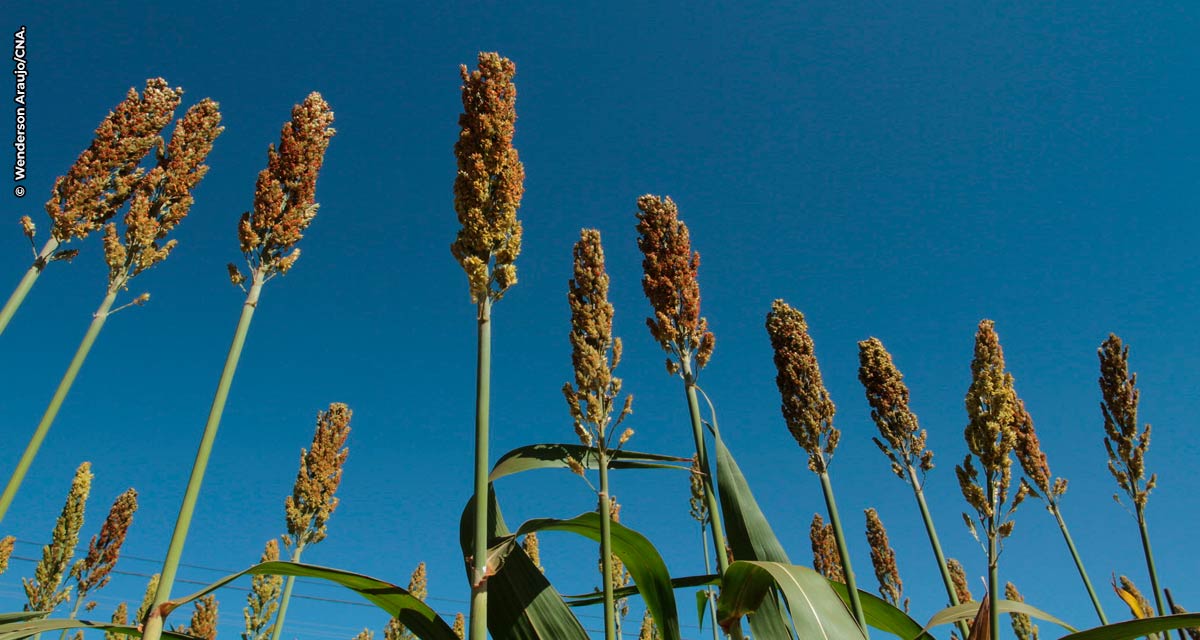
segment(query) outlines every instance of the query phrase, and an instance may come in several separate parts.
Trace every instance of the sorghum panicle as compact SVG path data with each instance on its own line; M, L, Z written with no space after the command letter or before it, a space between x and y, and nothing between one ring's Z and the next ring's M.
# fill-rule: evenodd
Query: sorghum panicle
M1137 375L1128 372L1129 349L1116 335L1110 334L1098 350L1101 374L1099 380L1103 400L1101 407L1106 435L1104 442L1109 458L1109 469L1121 487L1134 503L1138 510L1144 509L1150 492L1156 484L1156 473L1145 479L1145 456L1150 443L1151 427L1148 423L1139 433L1137 412L1140 394L1136 386Z
M0 574L3 574L7 570L10 558L14 548L15 540L15 536L8 536L0 540Z
M464 639L466 634L465 619L464 614L460 613L456 613L452 626L452 630L460 640Z
M275 613L279 606L283 581L282 576L256 575L252 577L250 592L247 596L247 604L243 612L245 631L241 634L242 640L266 640L270 635L270 626ZM273 538L266 543L260 562L271 562L279 560L279 542Z
M1017 640L1038 640L1038 628L1032 624L1030 617L1024 614L1014 612L1011 616L1011 624ZM1024 602L1024 599L1012 582L1007 582L1005 586L1005 598L1012 601L1020 602Z
M689 511L692 518L703 525L709 521L710 517L707 504L704 498L703 471L700 466L698 456L693 455L689 478L690 493L689 498Z
M544 573L544 568L540 561L540 543L536 532L531 532L525 536L522 542L522 548L525 553L533 564L540 572Z
M117 606L109 621L115 625L126 625L129 623L128 614L128 607L126 602L120 602ZM109 631L105 633L105 640L128 640L129 636Z
M289 535L284 539L289 547L314 544L324 539L326 535L326 523L338 504L338 498L334 495L340 483L343 467L348 456L348 450L345 445L350 430L351 410L344 403L332 403L327 411L319 412L311 449L302 451L300 466L292 495L286 499L285 506Z
M75 564L71 570L71 577L77 580L77 597L82 598L88 593L105 586L109 581L135 513L138 507L136 490L130 488L115 500L105 521L98 535L91 537L87 556Z
M22 579L27 601L25 611L51 611L70 598L70 587L60 590L63 580L67 573L79 539L79 533L83 525L85 509L93 477L89 462L84 462L76 470L69 494L55 525L50 544L43 547L42 559L36 566L34 580Z
M462 227L451 247L452 253L467 274L472 300L476 305L486 298L499 299L507 289L517 282L515 260L520 253L522 228L516 216L523 194L524 168L512 143L515 130L516 113L515 63L494 53L479 53L477 70L469 72L465 65L461 67L463 112L459 119L461 131L454 149L458 168L454 186L455 208Z
M871 416L884 440L872 437L873 442L890 460L893 472L903 480L910 481L906 473L908 466L926 473L933 468L933 453L926 446L927 432L919 427L917 417L909 407L909 391L903 380L903 376L895 366L891 356L878 339L872 338L858 343L860 364L858 376L865 389L867 400L872 409Z
M1113 580L1113 588L1131 608L1131 612L1138 618L1148 618L1155 617L1155 610L1149 601L1129 578L1122 574L1118 579ZM1126 598L1126 595L1133 599L1133 602L1129 602Z
M621 340L613 337L613 306L608 300L609 277L606 271L600 235L596 230L584 229L574 248L574 276L568 283L568 299L571 311L571 330L569 336L571 343L575 385L567 383L563 389L578 435L584 445L606 449L610 446L612 413L621 390L621 380L612 374L621 358ZM624 407L613 425L620 424L631 411L631 397L627 396Z
M871 551L871 558L874 571L880 586L879 592L883 598L893 605L908 611L909 599L903 597L903 583L899 575L894 551L890 545L886 531L875 508L865 509L867 538Z
M810 529L810 537L813 555L813 568L828 579L844 583L845 578L840 556L836 544L835 535L831 524L825 524L823 518L818 514L814 514Z
M1067 480L1063 478L1053 478L1046 455L1040 447L1040 442L1035 430L1032 418L1024 406L1024 402L1018 401L1016 428L1016 444L1014 452L1024 471L1026 476L1047 500L1050 507L1057 505L1057 499L1067 490Z
M421 602L425 601L427 597L427 581L426 566L424 562L420 562L411 574L407 589L410 594ZM385 627L383 635L385 640L416 640L416 635L410 631L396 618L391 618Z
M240 245L251 271L259 271L264 278L287 273L299 257L299 249L294 247L315 217L318 207L315 201L316 182L330 140L336 131L331 127L335 115L319 93L313 92L300 104L293 107L291 120L282 127L279 147L269 146L267 167L260 172L257 179L253 210L242 214L238 229ZM229 265L230 276L236 285L244 278L234 265Z
M767 317L766 326L774 352L774 359L778 374L776 380L782 399L781 409L789 430L795 439L809 454L808 468L817 473L825 473L841 434L833 425L835 407L824 385L815 355L814 346L803 314L780 300L775 300Z
M951 576L957 597L960 603L974 602L974 599L969 587L964 568L954 557L947 560L947 568Z
M353 640L374 640L374 632L369 629L364 628L361 632L354 636Z
M217 633L218 602L212 593L195 601L192 618L188 626L177 629L176 631L207 640L215 640Z
M643 255L643 289L654 311L654 315L646 321L652 335L668 355L667 368L671 374L679 373L685 360L695 356L697 369L702 369L710 359L716 340L708 329L706 319L700 316L700 295L697 277L701 254L692 251L688 228L678 217L677 206L670 197L645 195L638 198L638 245Z
M143 171L137 167L150 151L162 145L161 131L169 124L182 96L182 89L171 89L163 78L148 79L141 96L131 87L126 97L98 126L91 144L77 159L67 173L57 179L45 208L53 223L52 236L61 243L74 238L82 239L108 222L133 194L134 187L143 178ZM24 228L27 235L32 235L33 228L31 223Z

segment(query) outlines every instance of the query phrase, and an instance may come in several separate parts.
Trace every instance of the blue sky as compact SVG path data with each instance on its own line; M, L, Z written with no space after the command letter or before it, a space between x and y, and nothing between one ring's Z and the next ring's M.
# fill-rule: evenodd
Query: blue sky
M1105 582L1116 571L1149 588L1133 518L1110 498L1117 487L1105 468L1095 350L1111 330L1129 342L1142 393L1141 419L1155 425L1148 465L1161 479L1148 504L1151 533L1163 583L1185 607L1200 609L1193 558L1198 353L1197 257L1200 157L1198 11L1188 3L851 3L525 4L487 2L405 3L339 7L307 2L215 7L147 3L23 5L5 13L2 29L29 28L29 196L0 188L10 231L0 234L0 268L14 286L30 259L16 220L25 213L47 228L40 204L125 90L157 75L186 90L185 105L208 95L221 103L225 126L172 258L134 281L153 301L111 317L2 529L24 541L45 541L78 462L91 459L96 476L86 535L94 534L112 498L132 484L143 496L121 570L150 574L163 553L243 295L226 278L224 264L239 259L235 226L291 106L318 89L338 116L317 194L321 206L294 271L268 285L251 329L185 553L184 579L206 581L255 562L266 539L284 532L283 504L318 410L342 400L355 410L349 460L328 539L305 554L306 561L362 571L403 585L419 560L429 563L431 604L450 616L468 605L456 524L470 489L475 334L465 278L448 251L458 226L451 202L461 63L473 64L477 51L498 51L518 63L518 146L527 171L520 282L495 309L493 457L523 444L574 440L560 388L570 377L566 284L580 227L600 228L608 258L626 389L635 395L633 449L688 455L692 447L680 385L663 371L661 352L645 330L634 213L642 193L672 195L700 253L703 309L718 340L700 383L716 401L724 434L793 561L809 563L808 522L823 506L818 485L782 421L764 320L772 299L783 298L806 313L843 436L831 470L843 517L861 531L863 509L874 505L889 529L916 619L927 619L944 598L912 499L868 438L875 433L857 376L857 340L879 336L904 372L936 458L927 491L947 553L984 576L984 556L961 524L962 500L952 470L966 452L962 435L974 326L991 317L1055 472L1072 481L1063 509L1111 618L1128 616ZM6 478L103 295L104 269L98 239L88 239L74 265L52 264L1 339L4 432L12 445L0 464ZM1093 615L1051 516L1030 503L1020 511L1000 569L1033 603L1083 628ZM618 472L612 482L626 523L655 540L676 576L701 572L683 475ZM595 498L581 481L547 472L505 481L499 488L508 519L573 515L593 508ZM289 637L347 638L387 617L367 607L297 599L289 615ZM549 574L563 593L595 587L593 545L562 534L542 540ZM104 618L119 599L139 601L144 578L120 575L99 597ZM0 581L0 611L21 608L20 580L33 564L17 560ZM244 593L221 592L221 638L238 637ZM850 543L861 585L874 589L865 539L857 532ZM351 593L302 582L298 595L355 600ZM689 603L682 605L685 638L697 637ZM600 628L598 611L583 611L588 628Z

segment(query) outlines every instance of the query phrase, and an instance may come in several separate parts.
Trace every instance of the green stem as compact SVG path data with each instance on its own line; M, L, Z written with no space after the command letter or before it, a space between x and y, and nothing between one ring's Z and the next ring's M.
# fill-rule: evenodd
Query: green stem
M1136 510L1136 514L1140 532L1144 554L1148 569L1157 609L1159 617L1167 615L1162 598L1162 590L1161 590L1149 540L1146 520L1144 514L1144 507L1141 507Z
M271 640L279 640L282 630L295 580L295 576L288 576L282 593L277 615L271 630ZM291 562L299 562L304 545L298 542L291 558Z
M604 596L604 624L606 640L615 640L616 635L615 620L615 604L613 582L613 576L614 568L612 560L611 541L611 510L608 479L608 459L607 454L602 442L598 448L598 459L600 486L599 497L600 525L600 548Z
M23 276L16 288L0 311L0 335L4 331L16 311L20 306L45 267L49 262L51 257L60 244L58 240L52 237L47 242L30 267Z
M487 640L487 588L486 579L488 542L488 493L489 429L491 351L491 297L486 297L478 306L478 334L474 486L475 524L472 566L472 591L469 640Z
M999 600L998 561L998 534L993 523L989 521L988 556L988 593L990 638L999 639L999 613L998 604Z
M828 472L823 470L819 475L831 525L833 529L838 550L841 560L848 593L850 597L853 614L863 631L864 636L868 635L866 620L861 601L857 588L855 576L851 565L851 561L836 504Z
M907 471L910 483L913 488L923 520L951 606L960 604L938 536L936 532L933 520L925 499L922 486L912 465L907 465ZM964 639L970 637L969 629L965 621L959 621L956 625Z
M0 521L2 521L16 494L75 379L107 318L117 295L117 290L110 290L95 313L87 331L57 388L48 406L36 428L0 498Z
M705 588L707 597L713 640L719 640L719 636L715 600L715 596L710 586ZM711 573L711 566L707 549L707 538L705 530L705 526L702 521L700 532L703 552L705 571L706 575Z
M720 509L712 482L711 471L707 456L702 423L694 376L691 369L690 355L685 353L681 359L681 363L686 395L693 432L695 447L699 465L703 472L701 476L704 492L704 498L710 514L712 535L719 572L723 576L729 565L726 550L726 544ZM743 639L743 633L739 623L732 625L730 635L737 640Z
M1095 610L1098 615L1102 625L1107 625L1108 621L1103 611L1097 595L1084 567L1081 558L1071 537L1057 504L1051 503L1049 509L1056 519L1080 575L1084 583Z
M86 593L82 594L76 592L75 602L68 619L75 619L86 595ZM65 628L60 635L60 640L66 640L69 631ZM35 638L40 637L39 633Z
M252 280L222 372L189 479L170 542L153 603L143 633L143 640L159 640L164 623L159 606L167 602L176 577L184 545L225 405L252 318L257 306L265 275L261 268L253 273Z

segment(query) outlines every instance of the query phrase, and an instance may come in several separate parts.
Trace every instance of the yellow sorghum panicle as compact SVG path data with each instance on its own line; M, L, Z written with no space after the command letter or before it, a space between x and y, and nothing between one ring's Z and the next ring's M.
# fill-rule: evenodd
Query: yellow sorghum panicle
M1200 628L1185 628L1183 630L1187 635L1190 640L1200 640ZM1175 604L1171 606L1173 614L1181 614L1188 613L1188 611L1178 604Z
M965 403L969 419L964 435L970 452L956 471L962 493L969 504L975 509L982 525L994 527L987 535L997 534L1001 539L1011 534L1013 520L1006 520L1029 492L1028 485L1022 484L1008 509L1002 512L1001 507L1006 504L1011 481L1011 453L1017 442L1018 422L1022 419L1023 407L1014 389L1012 375L1006 371L1002 349L992 321L983 319L978 327L972 364L972 382L966 395ZM971 454L978 458L984 477L981 482Z
M1129 349L1116 335L1110 334L1099 349L1100 369L1101 373L1099 381L1103 399L1101 407L1106 435L1104 442L1109 458L1109 469L1121 487L1134 503L1139 512L1145 507L1149 494L1156 484L1156 473L1145 480L1145 456L1150 443L1151 427L1147 423L1139 433L1137 412L1140 394L1136 386L1137 375L1128 372Z
M105 521L98 535L91 538L87 556L72 567L71 576L77 580L77 598L83 598L87 593L105 586L109 581L135 513L138 507L136 490L130 488L115 500Z
M1038 640L1038 628L1032 624L1030 617L1027 615L1013 612L1011 616L1011 624L1017 640ZM1012 601L1024 602L1024 599L1013 584L1008 581L1005 586L1005 598Z
M890 545L886 531L875 509L871 507L865 511L867 537L871 550L871 558L875 574L880 586L879 591L882 597L894 606L901 608L907 613L909 606L909 599L903 597L903 584L898 572L894 551Z
M238 229L240 244L250 269L261 272L263 278L287 273L299 255L299 250L294 247L316 215L318 206L315 202L316 181L330 140L336 131L331 127L335 115L319 93L313 92L302 103L293 108L291 121L283 125L278 149L269 145L267 167L260 172L257 180L253 211L242 214ZM231 266L230 271L232 277L237 268Z
M149 580L141 603L135 615L135 619L139 624L145 620L150 610L153 605L153 601L157 590L160 578L160 574L155 573L151 576Z
M126 602L120 602L117 606L109 621L115 625L125 625L129 624L128 615L128 608ZM105 633L105 640L128 640L129 636L109 631Z
M324 539L326 535L326 524L338 503L335 493L340 483L343 467L348 456L348 449L344 447L350 431L351 410L344 403L332 403L327 411L319 412L311 449L302 451L301 461L292 495L286 499L285 506L289 534L284 541L289 547L314 544Z
M135 185L143 178L143 171L137 167L146 155L162 145L161 130L169 124L182 96L182 89L170 89L165 79L155 78L147 81L141 96L131 87L126 97L100 124L90 145L77 159L67 173L57 179L45 208L53 223L52 236L60 242L83 237L101 228L132 195Z
M461 613L456 613L452 628L452 630L460 640L465 639L465 616Z
M426 566L424 562L420 562L411 575L407 590L414 597L423 603L427 597L427 583ZM385 627L383 635L385 640L416 640L416 635L410 631L396 618L392 618Z
M969 588L964 568L954 557L947 560L947 568L951 576L956 595L960 603L974 602L974 598Z
M133 184L129 209L124 218L125 231L122 238L113 222L105 223L105 257L109 267L109 286L114 289L126 286L128 280L165 259L177 244L175 240L164 241L171 230L185 218L193 202L192 192L209 169L204 163L216 139L223 130L218 104L210 99L206 99L190 108L177 125L156 166Z
M34 580L22 579L27 601L25 611L51 611L70 598L70 588L59 589L68 570L76 548L83 523L86 504L90 490L92 475L89 462L84 462L76 470L69 494L55 525L50 544L43 548L42 558L36 567Z
M649 610L645 610L639 633L638 640L660 640L661 636Z
M247 596L247 604L243 612L245 630L242 634L242 640L266 640L270 635L270 626L279 604L283 580L282 576L256 575L252 577L250 592ZM267 541L264 551L260 558L260 562L271 562L279 560L279 548L277 540L273 538Z
M540 544L536 532L531 532L525 536L522 542L522 548L533 564L540 572L544 573L544 568L540 561Z
M374 632L369 629L364 628L361 632L354 637L353 640L374 640Z
M15 537L11 536L8 536L0 540L0 574L3 574L7 570L10 558L14 548Z
M215 640L217 633L218 602L212 593L195 601L193 614L189 625L176 629L177 632L183 633L206 640Z
M837 549L833 528L831 524L827 525L819 514L814 514L810 529L810 537L813 555L813 568L828 579L844 583L845 578L840 555Z
M808 466L814 472L825 473L841 434L833 425L835 407L824 385L815 355L814 345L803 314L780 300L775 300L765 323L774 352L774 359L778 374L776 380L782 399L781 409L789 430L795 439L809 454Z
M926 446L927 432L919 427L917 416L909 409L909 391L900 372L895 366L891 356L878 339L872 338L858 343L860 365L858 376L865 389L867 400L872 409L871 416L884 440L872 437L873 442L890 460L893 472L902 479L910 481L906 473L908 468L920 469L923 474L933 468L933 453Z
M574 248L574 277L568 282L568 300L571 311L571 329L569 336L571 343L575 385L568 383L562 388L574 422L576 432L585 446L595 446L603 451L609 448L612 433L632 410L628 395L623 409L610 429L615 402L621 391L621 380L613 375L621 357L621 340L613 337L613 306L608 300L609 277L605 268L604 255L599 232L585 228Z
M645 195L638 198L638 245L643 255L643 290L654 311L654 315L646 321L652 335L668 355L667 368L671 374L679 373L684 361L695 355L698 370L702 369L710 359L716 339L708 329L706 319L700 316L700 294L697 280L700 254L691 250L689 229L678 217L678 208L670 197Z
M455 211L462 227L451 247L452 253L467 274L472 301L477 304L486 298L499 299L508 288L517 282L515 260L520 253L522 228L516 214L523 196L524 168L512 143L515 130L516 111L515 64L498 53L479 53L478 69L470 72L464 64L461 68L463 113L459 117L460 135L454 147L458 171L454 184Z

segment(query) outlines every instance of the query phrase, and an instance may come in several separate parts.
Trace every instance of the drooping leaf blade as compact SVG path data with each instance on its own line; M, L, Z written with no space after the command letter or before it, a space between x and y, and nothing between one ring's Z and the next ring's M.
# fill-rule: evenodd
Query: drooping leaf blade
M488 630L493 640L543 640L551 638L566 640L589 640L588 634L552 585L517 544L500 544L513 536L504 521L493 489L489 486L489 530L491 539L489 545L502 547L489 560L489 568L493 573L488 579ZM465 507L460 523L460 543L465 557L473 552L473 497ZM464 564L470 581L469 564Z
M900 609L883 599L866 591L859 590L860 600L863 606L867 624L871 627L890 633L906 640L935 640L929 633L925 632L920 624ZM847 587L842 583L831 580L826 580L847 606L849 606L849 596Z
M93 630L124 634L133 637L141 637L141 631L131 626L74 619L18 620L5 617L0 619L6 621L0 624L0 640L20 640L33 637L39 634L53 631L77 629L84 630ZM175 640L195 640L192 636L164 630L161 637ZM12 614L3 614L7 616Z
M828 584L824 577L810 568L776 562L737 561L730 565L723 578L723 588L718 603L718 618L722 626L727 626L743 616L755 612L765 601L770 602L769 593L774 586L786 601L797 637L807 640L866 640L866 636L840 598Z
M489 481L493 482L505 476L537 469L568 469L566 460L569 455L589 470L598 468L598 450L593 447L585 447L579 444L561 444L551 443L529 445L517 448L501 456L492 469ZM622 450L611 454L613 458L608 466L612 469L673 469L685 471L690 470L690 459L671 456Z
M679 640L680 634L676 604L670 576L665 563L655 547L645 536L617 522L610 522L610 541L613 554L619 557L629 572L665 640ZM516 532L517 536L539 531L564 531L578 534L598 542L600 538L600 515L594 512L588 512L567 520L546 518L527 521Z
M1200 613L1186 613L1159 617L1132 620L1108 625L1078 632L1064 636L1059 640L1133 640L1150 634L1184 628L1200 627Z
M718 575L712 574L711 575L691 576L672 578L671 583L673 589L690 588L700 586L719 585L720 581ZM590 593L562 596L570 607L594 605L603 602L603 592L599 591L589 592ZM635 585L614 589L614 597L618 599L639 595L639 588Z
M968 602L955 606L946 608L938 612L928 621L922 630L927 630L934 627L959 621L973 619L980 608L980 602ZM1007 613L1020 613L1056 624L1071 632L1076 632L1075 628L1063 621L1041 610L1026 603L1003 599L999 599L996 609L1002 614Z

